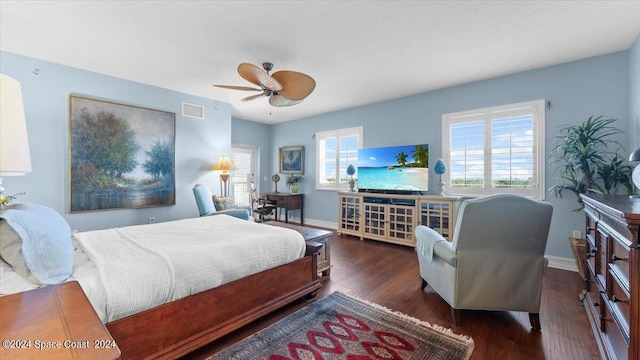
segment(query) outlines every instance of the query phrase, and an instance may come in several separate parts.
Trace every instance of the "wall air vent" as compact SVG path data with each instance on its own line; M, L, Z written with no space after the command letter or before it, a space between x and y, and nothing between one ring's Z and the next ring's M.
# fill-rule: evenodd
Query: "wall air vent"
M204 107L201 105L194 104L183 102L182 103L182 115L185 116L200 119L204 119Z

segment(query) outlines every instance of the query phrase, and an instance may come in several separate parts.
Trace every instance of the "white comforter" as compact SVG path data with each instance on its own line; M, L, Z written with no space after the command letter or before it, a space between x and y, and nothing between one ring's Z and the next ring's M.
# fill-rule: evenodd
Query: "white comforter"
M84 264L73 273L87 294L92 304L105 323L175 300L290 262L303 256L305 251L305 245L302 235L289 229L250 222L225 215L217 215L148 225L142 225L78 233L74 234L77 244L88 257L91 264Z

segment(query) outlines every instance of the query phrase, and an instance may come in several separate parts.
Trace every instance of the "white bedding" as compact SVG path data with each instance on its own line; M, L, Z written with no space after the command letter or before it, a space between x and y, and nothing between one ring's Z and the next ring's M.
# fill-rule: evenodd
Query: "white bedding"
M303 256L305 251L305 245L302 235L293 230L251 222L224 215L217 215L148 225L144 225L77 233L73 235L77 245L73 275L80 283L102 321L110 322L164 303L175 300L290 262Z

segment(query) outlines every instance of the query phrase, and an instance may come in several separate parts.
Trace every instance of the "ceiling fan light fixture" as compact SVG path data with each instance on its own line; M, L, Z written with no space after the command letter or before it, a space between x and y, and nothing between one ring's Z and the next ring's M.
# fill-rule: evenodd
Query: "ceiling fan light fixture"
M269 98L269 102L272 106L279 107L291 106L299 103L314 91L316 84L314 79L307 75L299 72L291 71L278 71L271 75L269 73L273 68L273 64L265 61L262 65L263 69L249 63L243 63L239 64L237 71L242 78L261 88L259 89L244 86L222 85L213 85L218 87L235 90L258 91L262 93L242 98L242 102L253 100L264 96Z
M285 107L295 105L303 101L301 100L291 100L279 94L274 94L276 95L272 95L269 99L269 102L272 106L277 107Z
M273 63L267 62L263 62L262 65L264 70L268 73L273 69Z

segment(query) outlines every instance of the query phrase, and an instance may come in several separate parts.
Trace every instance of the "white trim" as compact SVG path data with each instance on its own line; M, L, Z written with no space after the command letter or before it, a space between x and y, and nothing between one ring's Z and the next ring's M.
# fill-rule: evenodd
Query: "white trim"
M568 258L546 255L545 256L549 261L548 267L575 272L578 272L577 266L573 258Z
M315 158L316 162L315 166L316 172L315 186L316 190L344 191L348 190L348 183L340 184L340 162L341 152L339 139L343 137L353 136L357 136L358 140L358 149L361 149L363 145L363 126L326 131L324 131L315 133L316 150L315 148L316 155ZM336 173L331 175L335 176L336 182L335 184L323 183L321 177L324 175L329 178L328 174L324 174L323 168L327 160L323 156L324 151L322 145L323 141L335 138L336 140L336 158L331 160L336 162Z
M456 124L468 124L476 122L484 124L484 145L483 150L484 188L466 188L447 186L448 193L452 195L485 195L499 193L514 193L540 200L544 199L546 194L545 185L545 99L518 103L446 114L442 114L442 157L451 169L451 125ZM533 135L532 152L534 156L532 173L533 189L498 189L490 187L491 181L492 158L491 127L493 121L501 118L525 115L533 116ZM449 185L451 172L443 174L443 181Z
M338 225L337 222L332 222L321 220L311 219L307 219L306 217L305 221L305 225L309 225L321 227L329 229L336 230L338 229Z

